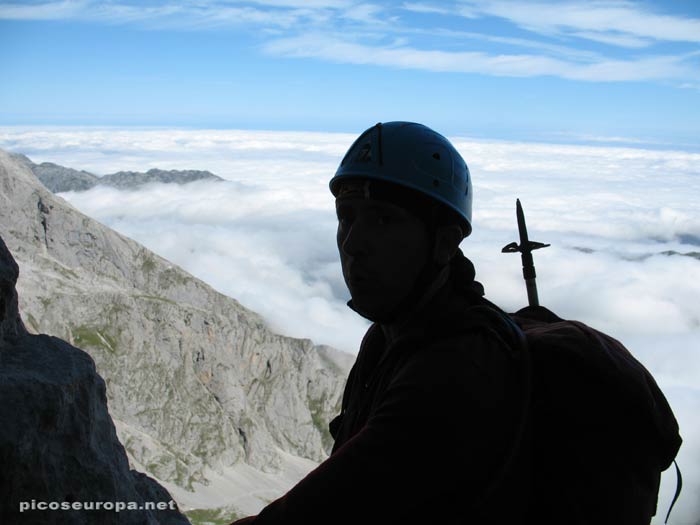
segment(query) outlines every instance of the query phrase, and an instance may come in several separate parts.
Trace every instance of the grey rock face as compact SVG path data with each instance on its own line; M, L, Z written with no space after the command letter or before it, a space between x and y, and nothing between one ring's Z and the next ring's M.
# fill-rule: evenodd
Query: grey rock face
M280 462L279 450L318 461L326 458L330 443L327 425L338 410L351 357L328 348L314 346L310 341L274 335L257 315L129 239L78 212L65 201L46 190L23 163L0 151L0 230L24 271L18 283L20 304L29 332L54 334L89 352L105 382L111 411L130 460L155 477L188 488L198 481L206 484L205 467L218 470L242 461L264 471L276 471Z
M54 193L70 191L84 191L89 189L98 184L101 179L95 175L85 171L80 171L65 167L52 163L46 162L39 164L35 164L29 161L31 170L44 185Z
M166 490L149 477L130 469L125 451L117 438L114 425L108 413L105 385L89 355L57 338L27 333L17 312L15 284L18 273L17 265L0 237L0 304L5 305L0 311L0 436L0 523L25 524L159 524L186 525L188 521L177 509L157 510L80 510L72 508L65 510L32 510L31 501L71 505L96 502L131 502L140 506L146 502L167 503L172 499ZM28 506L20 512L22 501Z

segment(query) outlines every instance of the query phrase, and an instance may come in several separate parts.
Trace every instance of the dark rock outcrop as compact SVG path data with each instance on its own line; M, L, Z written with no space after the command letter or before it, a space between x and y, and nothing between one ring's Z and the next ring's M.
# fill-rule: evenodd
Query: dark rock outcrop
M0 239L0 523L17 524L182 524L190 523L172 503L167 491L146 475L130 470L125 450L119 441L107 408L105 383L97 373L92 359L88 354L60 339L44 335L32 335L27 332L18 311L15 285L20 271L4 242ZM96 502L120 502L142 508L129 510L77 510L82 504L96 505ZM148 502L167 507L163 510L141 510ZM66 509L39 510L41 502Z
M7 248L0 236L0 341L7 339L16 338L28 334L19 314L18 305L18 298L15 285L19 276L19 269L17 264Z

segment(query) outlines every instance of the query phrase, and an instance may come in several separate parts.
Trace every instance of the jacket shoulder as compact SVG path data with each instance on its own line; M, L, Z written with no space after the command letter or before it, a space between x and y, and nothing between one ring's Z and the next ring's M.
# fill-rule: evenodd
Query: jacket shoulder
M526 365L521 348L499 330L485 324L479 324L470 329L427 340L407 356L398 368L394 377L394 384L412 385L431 395L444 395L447 391L466 393L475 398L491 395L500 397L511 388L508 385L518 383Z

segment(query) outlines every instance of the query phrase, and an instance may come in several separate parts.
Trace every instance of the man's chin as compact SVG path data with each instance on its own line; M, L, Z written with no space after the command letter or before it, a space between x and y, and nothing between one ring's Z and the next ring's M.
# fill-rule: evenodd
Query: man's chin
M380 322L384 319L388 318L392 310L391 305L387 304L385 297L375 293L360 293L355 290L352 294L352 299L350 304L351 308L361 315L369 320L376 322Z

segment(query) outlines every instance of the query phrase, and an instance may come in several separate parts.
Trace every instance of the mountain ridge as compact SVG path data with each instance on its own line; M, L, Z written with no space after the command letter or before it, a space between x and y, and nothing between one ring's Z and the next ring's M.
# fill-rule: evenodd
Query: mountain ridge
M10 153L11 157L27 166L42 184L53 193L59 193L71 191L86 191L96 186L104 186L122 189L134 189L149 183L184 184L200 180L217 181L225 180L208 171L198 170L167 170L152 168L145 172L129 171L120 171L110 174L99 176L84 170L78 170L66 167L50 162L35 163L26 155L19 153Z

